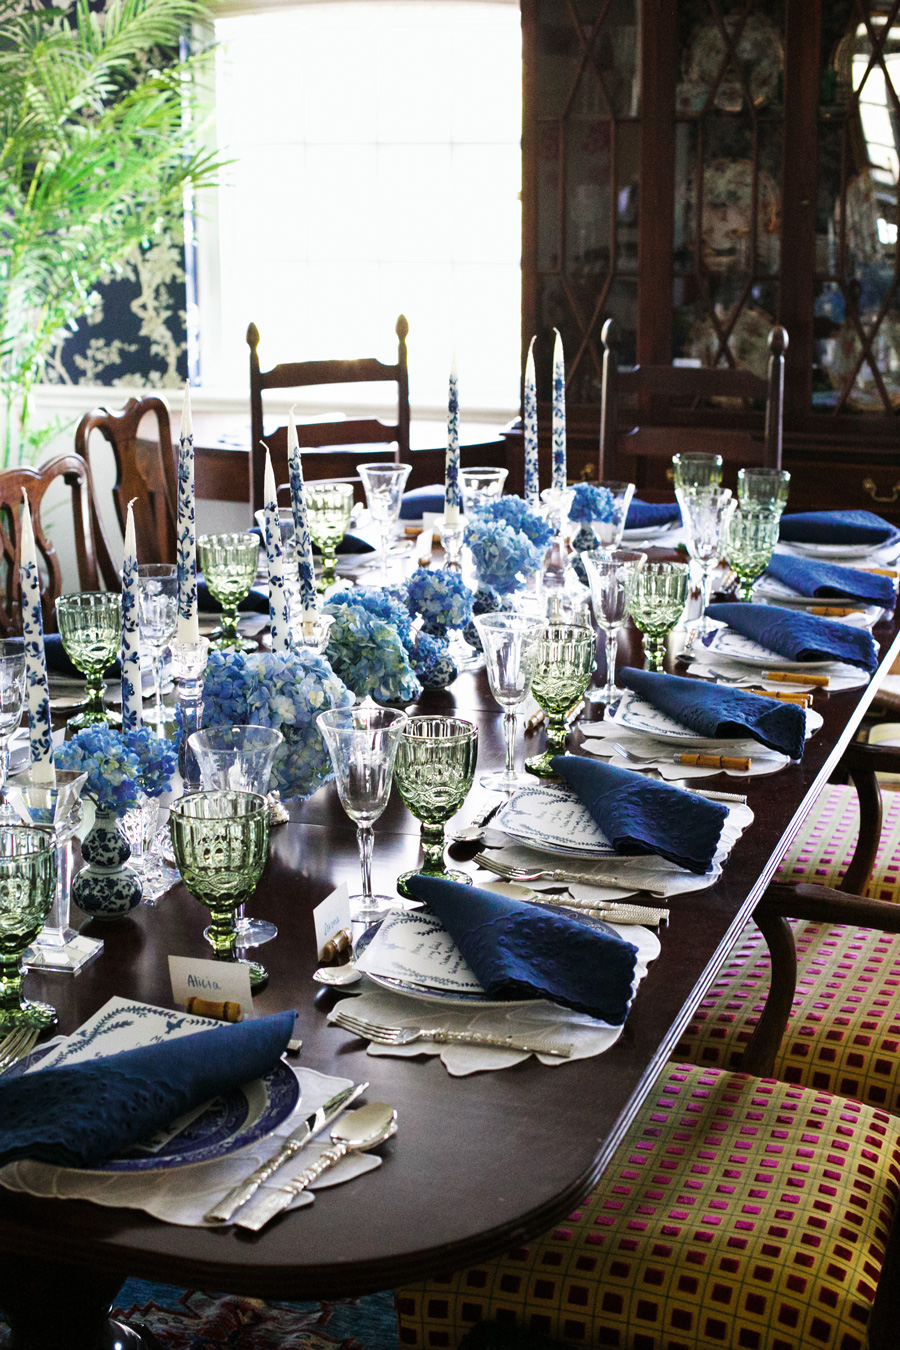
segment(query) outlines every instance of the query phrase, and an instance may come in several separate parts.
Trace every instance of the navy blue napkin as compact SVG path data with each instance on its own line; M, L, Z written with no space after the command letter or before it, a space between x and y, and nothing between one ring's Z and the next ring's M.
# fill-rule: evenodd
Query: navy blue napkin
M351 533L347 533L336 548L337 555L345 555L365 553L375 551L375 546L366 540ZM247 532L258 534L264 553L265 549L264 537L258 526L251 526ZM319 554L320 550L313 544L313 554ZM268 612L268 600L266 600L266 612Z
M774 577L804 596L813 598L851 600L875 604L893 611L895 596L891 578L817 560L775 553L767 566L766 574Z
M574 755L562 755L552 758L552 767L568 783L618 854L623 856L653 854L658 855L692 872L703 874L710 869L728 813L723 805L684 791L667 783L642 777L630 771Z
M294 1027L295 1012L288 1011L271 1016L229 1025L84 1062L47 1069L0 1082L0 1165L23 1157L63 1166L90 1167L142 1141L201 1103L270 1072L285 1049Z
M65 651L60 634L46 634L44 640L45 656L48 674L74 679L85 679L84 674L75 667ZM104 674L109 678L120 678L121 670L120 663L117 656Z
M735 631L791 662L837 660L860 667L871 673L877 668L878 658L874 640L869 632L834 620L776 606L730 602L709 605L706 612L710 618L723 622Z
M877 545L891 542L900 537L900 531L876 514L861 510L827 511L789 514L782 516L780 526L780 540L788 542L802 542L832 544L858 544Z
M618 673L617 684L633 691L656 708L699 735L716 739L747 736L795 760L802 758L805 745L806 718L803 710L798 706L754 695L742 690L707 683L703 681L625 667Z
M445 927L488 996L493 999L545 998L617 1026L624 1022L633 991L637 948L617 936L559 911L504 897L483 889L446 879L419 874L409 880L409 890L427 905Z
M444 509L444 484L436 484L419 487L403 494L400 512L400 519L407 520L418 520L426 513L442 514Z
M669 523L681 521L680 507L677 502L665 503L649 503L633 498L630 504L624 527L626 530L654 528Z

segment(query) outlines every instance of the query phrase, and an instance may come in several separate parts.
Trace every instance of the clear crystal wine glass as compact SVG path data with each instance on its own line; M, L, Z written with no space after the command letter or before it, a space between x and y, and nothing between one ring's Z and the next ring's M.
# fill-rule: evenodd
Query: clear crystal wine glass
M477 756L478 731L471 722L452 716L417 716L408 719L398 744L394 775L401 799L410 811L421 823L421 836L424 853L423 865L398 876L397 887L401 895L409 896L408 881L420 873L471 883L471 876L465 872L448 869L444 859L444 823L461 808L472 785Z
M377 463L357 466L365 489L367 505L372 519L379 531L382 555L382 577L384 586L389 584L389 555L395 528L398 520L404 489L411 470L411 465L391 463Z
M3 796L7 780L9 764L9 741L20 722L24 705L25 669L24 639L16 637L0 640L0 801Z
M510 792L531 782L527 775L515 773L514 752L518 709L530 694L537 658L540 639L545 623L542 616L500 612L476 616L475 623L483 648L491 693L504 711L505 769L480 776L479 785L494 790Z
M138 564L138 612L140 639L150 654L153 683L154 711L158 737L164 737L164 720L161 689L161 667L164 653L175 636L177 625L177 570L174 564Z
M502 495L508 473L508 468L489 466L469 468L461 468L459 476L463 511L464 515L470 515L477 506L498 498Z
M733 513L728 524L724 547L725 558L738 579L738 599L752 602L754 583L763 573L772 557L779 535L780 511L745 510L740 508Z
M211 646L218 649L235 648L242 650L256 650L256 643L240 639L238 635L238 604L248 595L256 575L259 559L259 541L256 535L244 532L200 536L197 542L199 564L209 592L222 606L221 629L212 635Z
M284 737L278 730L250 724L213 727L190 734L189 743L199 765L203 791L240 790L265 796L268 792L275 757ZM270 921L247 917L242 904L236 912L236 927L239 948L261 945L277 936L277 926Z
M603 687L595 692L596 700L607 704L619 697L615 679L618 632L624 623L628 613L626 600L627 582L631 571L646 564L646 553L616 549L612 550L592 550L583 555L590 588L595 620L605 635L606 679Z
M701 452L677 454L672 457L673 477L676 493L679 488L691 490L701 488L717 487L721 485L723 470L723 459L721 455Z
M104 673L117 657L121 644L121 596L113 592L84 592L61 595L56 602L56 616L63 647L75 667L85 675L87 705L82 713L69 720L68 727L79 728L90 724L118 722L120 717L104 707L103 700L105 690Z
M636 626L645 636L650 668L662 672L665 653L665 638L680 622L688 598L689 576L689 564L670 562L648 563L630 572L626 585L626 607Z
M780 519L789 497L791 475L788 471L759 467L752 467L739 469L737 480L737 494L741 509L747 512L774 511Z
M593 522L591 527L602 547L616 549L621 542L631 501L635 491L635 484L617 481L601 481L598 486L607 490L612 498L611 518L607 520L598 520Z
M336 582L337 547L349 529L353 504L353 484L339 482L308 483L305 488L309 530L313 544L321 551L323 571L317 583L319 591L325 591Z
M344 811L356 823L362 885L362 893L351 896L351 919L368 923L382 916L392 903L391 897L372 894L371 871L374 822L381 816L388 802L399 740L408 718L404 712L364 702L353 707L323 711L316 719L331 757L339 797Z
M265 796L239 791L200 791L179 799L171 807L169 821L174 856L186 887L197 900L209 908L212 921L208 931L216 960L238 962L235 910L251 898L265 866L269 831L269 808ZM242 962L249 967L251 987L260 988L269 979L265 968L256 962Z
M583 696L596 665L596 637L593 629L582 625L548 624L541 634L532 685L532 694L539 705L548 715L545 752L524 761L527 772L543 777L557 777L550 761L556 754L564 754L567 730L566 716Z
M727 524L736 505L729 488L710 487L693 489L678 488L675 493L680 505L688 552L701 572L701 612L696 628L699 633L710 632L714 626L705 614L710 600L713 570L720 560Z
M56 840L52 828L2 824L0 828L0 1035L5 1035L16 1027L27 1026L44 1028L56 1021L56 1010L49 1004L23 999L22 989L25 970L22 955L37 936L52 906L56 884Z

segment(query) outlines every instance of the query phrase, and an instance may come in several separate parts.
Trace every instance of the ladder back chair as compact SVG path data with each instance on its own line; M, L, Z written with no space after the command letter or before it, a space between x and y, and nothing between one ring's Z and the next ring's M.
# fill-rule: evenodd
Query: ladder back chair
M673 453L708 450L730 461L781 469L782 456L784 376L784 355L789 342L786 330L778 325L770 332L768 372L766 380L748 370L729 367L677 367L665 365L638 366L629 371L618 369L619 334L614 320L608 318L602 330L603 352L600 439L600 480L631 479L641 488L647 461L670 460ZM747 405L754 403L765 404L765 419L755 431L747 428Z
M70 490L79 585L82 591L118 590L121 578L113 564L102 528L96 525L90 470L85 461L75 454L63 454L35 468L21 466L0 471L0 556L3 572L0 594L0 636L18 635L22 631L19 569L23 491L27 496L32 516L42 582L41 593L42 617L46 632L56 632L55 601L64 590L58 554L44 527L41 513L47 491L60 477Z
M136 542L141 563L174 563L176 552L177 485L168 406L156 395L130 398L123 410L96 409L83 415L76 431L75 450L89 464L91 434L98 431L113 450L117 479L112 489L115 512L123 537L128 503L134 499ZM139 438L139 426L147 415L155 420L156 439ZM94 525L96 531L100 519L94 502Z
M398 342L397 363L386 364L375 358L310 361L279 364L266 371L260 371L258 349L260 334L254 323L249 324L246 337L250 352L250 394L251 416L250 479L249 489L251 513L263 507L264 458L260 442L270 447L277 482L287 482L287 428L283 425L268 434L264 433L263 394L266 390L308 388L321 386L392 381L397 385L397 420L393 425L374 418L347 419L301 423L297 427L300 449L353 447L357 449L357 458L372 458L368 446L395 443L394 463L409 459L410 418L407 355L408 321L400 314L394 327ZM346 478L346 456L322 455L303 459L307 478ZM377 457L387 458L382 450Z

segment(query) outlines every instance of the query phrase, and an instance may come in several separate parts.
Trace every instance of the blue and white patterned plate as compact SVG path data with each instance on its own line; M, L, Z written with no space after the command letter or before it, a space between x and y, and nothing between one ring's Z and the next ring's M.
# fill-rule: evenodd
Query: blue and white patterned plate
M691 749L722 749L731 753L759 754L764 749L756 739L749 736L730 738L706 738L695 735L691 730L660 711L631 691L625 691L614 710L611 721L627 730L644 734L649 737ZM821 715L813 709L807 709L806 714L806 734L807 738L820 729L823 723Z
M750 667L763 669L774 666L787 670L806 671L826 670L836 663L836 659L812 661L791 661L768 649L739 633L727 628L719 628L713 633L701 637L700 642L694 649L695 659L703 660L709 657L719 656L734 660Z
M495 818L494 825L519 843L554 854L579 857L608 858L615 856L614 850L586 808L570 789L535 785L520 790L502 807Z

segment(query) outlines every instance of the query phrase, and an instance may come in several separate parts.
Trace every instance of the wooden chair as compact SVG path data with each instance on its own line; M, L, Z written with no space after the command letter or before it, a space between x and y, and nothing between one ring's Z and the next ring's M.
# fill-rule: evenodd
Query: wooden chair
M75 442L76 453L90 464L90 438L93 432L99 432L112 449L116 468L116 479L113 489L115 511L123 536L128 504L133 498L138 555L142 563L174 563L176 552L177 485L168 406L160 397L150 395L141 398L131 397L122 411L99 408L85 414L78 425ZM138 438L139 425L147 415L156 419L156 440ZM94 505L94 529L101 522Z
M119 589L120 579L111 559L105 536L96 519L90 470L83 459L73 454L63 454L35 468L16 467L0 471L0 556L3 568L2 589L0 593L0 636L21 634L19 567L23 490L27 496L32 516L42 578L42 613L45 632L56 631L55 602L63 588L58 555L44 528L41 512L46 492L60 477L70 489L80 590Z
M410 419L406 341L409 327L405 317L400 314L395 327L398 343L397 364L387 365L374 358L313 361L279 364L267 371L260 371L258 352L260 336L255 324L249 324L246 337L250 352L251 446L250 453L250 499L251 513L263 506L264 456L259 443L264 442L270 448L277 482L287 482L287 428L283 426L266 435L263 428L263 391L273 389L288 389L353 383L392 382L397 384L398 409L396 424L389 424L370 418L299 424L298 438L301 448L352 447L355 452L349 465L346 456L327 455L304 457L304 470L308 478L347 477L348 468L353 475L357 459L373 458L366 446L396 443L393 459L396 463L409 458ZM377 458L386 459L385 451L380 451Z
M648 460L668 460L679 451L710 451L732 461L781 469L784 383L784 356L789 339L784 328L777 326L770 332L768 378L764 380L748 370L725 367L701 368L647 365L624 371L618 368L619 334L614 320L608 318L602 330L603 353L600 440L600 480L630 479L643 488ZM753 403L765 404L765 418L757 413L758 429L747 430L747 406ZM741 404L740 409L722 404Z

